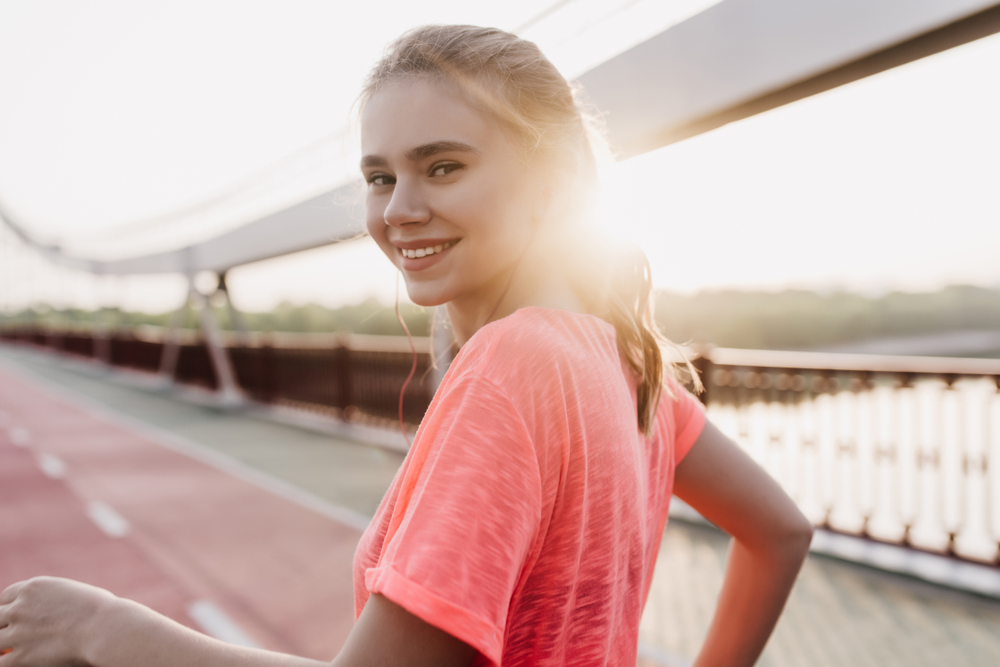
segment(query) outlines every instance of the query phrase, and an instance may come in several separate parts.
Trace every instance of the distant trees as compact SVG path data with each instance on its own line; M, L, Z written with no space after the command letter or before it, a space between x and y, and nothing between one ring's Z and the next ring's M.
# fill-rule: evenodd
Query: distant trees
M269 312L244 314L248 327L254 330L268 331L315 332L348 331L361 334L404 335L394 311L394 306L387 306L372 297L358 304L331 309L315 304L297 305L285 302ZM422 336L428 335L432 310L405 303L400 305L401 314L413 335ZM224 325L228 327L228 316Z
M1000 289L965 286L951 286L934 293L912 293L896 292L876 297L847 292L821 293L793 290L778 292L710 291L687 296L663 291L656 296L656 318L665 334L676 342L703 341L726 347L769 349L800 349L840 344L880 337L909 336L959 330L1000 330Z
M295 304L284 302L268 312L242 312L247 328L258 331L305 332L329 332L346 331L363 334L403 335L393 307L382 304L377 299L371 298L360 303L331 309L317 304ZM148 313L110 309L91 311L76 309L57 310L43 306L35 309L24 310L12 315L0 315L0 326L12 326L22 324L33 324L57 327L88 327L98 323L113 328L128 328L140 325L167 326L172 313ZM432 311L409 303L402 303L399 310L413 335L422 336L429 334ZM224 329L233 329L228 308L216 307L214 311L220 326ZM197 328L196 314L190 310L182 327Z
M678 343L702 341L725 347L772 349L800 349L836 345L880 337L908 336L960 330L1000 330L1000 289L953 285L934 293L892 293L876 297L847 292L821 293L797 290L777 292L709 291L686 295L662 291L656 294L656 318L665 334ZM349 331L364 334L402 335L392 307L370 298L358 304L331 309L320 305L283 303L270 311L243 313L249 329L262 331L317 332ZM34 323L61 326L88 326L99 318L106 326L125 328L142 324L164 326L169 321L169 313L152 314L114 310L95 311L55 310L43 308L0 317L0 325ZM432 310L405 303L400 309L413 335L428 335ZM215 309L222 328L232 328L226 308ZM184 325L195 327L193 313Z

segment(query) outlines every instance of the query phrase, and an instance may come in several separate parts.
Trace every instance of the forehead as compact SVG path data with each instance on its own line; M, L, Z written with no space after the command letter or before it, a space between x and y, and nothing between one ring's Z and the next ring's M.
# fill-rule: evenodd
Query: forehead
M361 146L363 154L389 158L400 155L414 147L436 141L453 140L470 144L483 151L506 146L506 142L490 120L463 100L445 84L427 79L412 79L392 82L383 87L366 104L361 119Z

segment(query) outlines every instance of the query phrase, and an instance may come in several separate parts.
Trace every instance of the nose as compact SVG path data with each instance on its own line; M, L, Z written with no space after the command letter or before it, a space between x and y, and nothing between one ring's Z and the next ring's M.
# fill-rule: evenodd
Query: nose
M398 228L405 226L421 224L427 222L431 216L429 207L423 196L419 185L404 179L398 179L393 188L392 196L383 213L385 224Z

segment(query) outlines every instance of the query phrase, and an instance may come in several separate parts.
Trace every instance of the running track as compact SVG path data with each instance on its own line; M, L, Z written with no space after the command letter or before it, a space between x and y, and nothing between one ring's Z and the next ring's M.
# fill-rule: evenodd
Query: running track
M0 365L0 588L29 577L45 574L75 578L136 600L188 626L228 640L319 659L330 660L343 643L354 621L350 564L359 535L359 529L224 469L82 407Z

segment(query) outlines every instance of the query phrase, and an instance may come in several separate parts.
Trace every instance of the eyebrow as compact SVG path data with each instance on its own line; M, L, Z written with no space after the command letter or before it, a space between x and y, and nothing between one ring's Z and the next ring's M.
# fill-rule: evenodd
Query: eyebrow
M479 155L480 151L470 144L458 141L449 141L441 140L418 146L406 152L405 156L407 160L417 162L437 154L445 152L466 152ZM365 155L361 160L360 167L364 168L387 167L387 159L377 155Z

